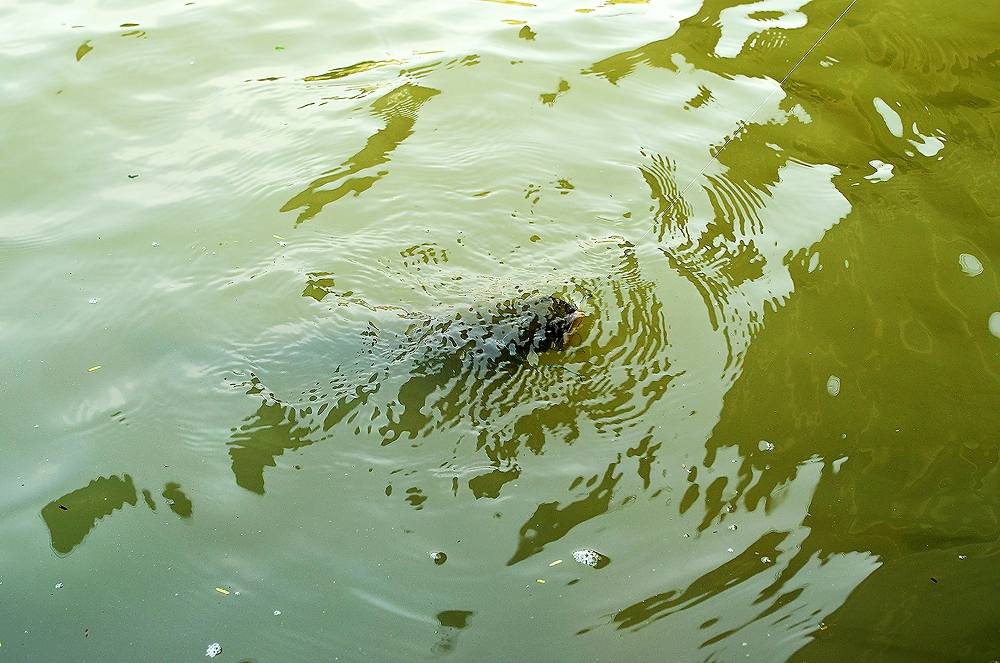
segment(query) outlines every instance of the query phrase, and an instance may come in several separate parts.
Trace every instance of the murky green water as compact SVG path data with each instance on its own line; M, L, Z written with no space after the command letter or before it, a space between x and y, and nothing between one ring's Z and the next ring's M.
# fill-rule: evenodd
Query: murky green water
M1 8L0 437L0 659L14 661L197 661L218 641L225 661L737 661L991 661L1000 657L1000 234L997 184L1000 86L1000 5L995 0L952 7L929 0L859 0L811 53L848 0L529 2L157 2L4 3ZM493 356L497 304L531 294L558 295L590 313L569 347L524 359ZM574 562L572 552L591 547L612 560L598 570Z

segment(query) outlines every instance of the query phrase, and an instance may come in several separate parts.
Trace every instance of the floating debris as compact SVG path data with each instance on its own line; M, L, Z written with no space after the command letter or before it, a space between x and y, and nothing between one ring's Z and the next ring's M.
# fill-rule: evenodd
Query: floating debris
M93 46L90 45L90 39L81 44L78 48L76 52L76 61L80 62L79 61L90 52L93 50Z
M991 314L988 323L988 328L991 334L996 337L1000 339L1000 311Z
M100 365L96 365L87 369L89 373L90 372L94 372L102 368L102 366Z
M769 452L775 450L775 445L767 440L761 440L758 444L758 449L763 452Z
M602 568L610 563L610 558L597 551L590 549L582 549L573 552L573 559L579 563L595 568Z
M834 375L830 375L828 379L826 387L827 391L830 396L834 397L838 396L841 390L841 380L838 376Z
M139 174L137 173L132 173L134 174L129 174L126 176L130 179L135 179L139 177Z
M209 645L206 650L206 656L210 658L214 658L223 652L221 646L218 642L216 642Z
M439 551L434 551L429 554L431 558L436 565L441 565L445 563L447 559L446 553Z
M552 562L547 566L552 567L553 567L562 563L564 561L561 559L559 559Z
M536 579L536 583L541 584L545 584L546 581L543 579Z
M762 556L760 559L762 563L767 564L771 563L771 558L767 556Z
M959 255L959 265L963 273L970 277L976 277L983 273L984 269L982 262L975 256L971 254L963 253Z
M226 596L230 595L230 591L226 590L225 588L217 587L216 586L215 591Z

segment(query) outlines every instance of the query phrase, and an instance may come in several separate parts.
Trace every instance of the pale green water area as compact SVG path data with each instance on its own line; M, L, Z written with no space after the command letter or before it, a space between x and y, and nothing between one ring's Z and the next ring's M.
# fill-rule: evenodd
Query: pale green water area
M1000 1L858 0L836 25L849 0L369 1L3 1L0 23L0 661L199 661L218 642L221 661L994 661L1000 658L1000 5ZM588 314L566 345L520 353L504 350L515 312L535 295L571 302ZM586 548L611 560L595 569L573 559Z

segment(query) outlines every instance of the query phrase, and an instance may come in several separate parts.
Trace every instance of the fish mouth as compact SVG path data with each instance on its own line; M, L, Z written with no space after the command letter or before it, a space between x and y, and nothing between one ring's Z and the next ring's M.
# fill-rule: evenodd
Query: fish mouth
M565 335L565 340L568 342L573 335L582 327L584 319L588 317L588 315L581 311L574 311L569 317L569 325Z

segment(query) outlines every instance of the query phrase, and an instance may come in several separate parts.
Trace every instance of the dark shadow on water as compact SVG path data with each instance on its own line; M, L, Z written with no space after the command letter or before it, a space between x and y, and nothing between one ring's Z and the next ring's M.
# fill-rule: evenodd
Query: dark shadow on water
M81 544L99 522L126 506L135 507L138 503L138 492L131 475L126 474L119 476L99 477L84 487L66 494L47 504L41 511L41 516L49 531L52 548L60 555L68 554ZM168 481L162 493L171 511L182 518L192 518L193 504L177 483ZM146 505L155 513L156 507L151 491L142 488L141 493Z
M191 501L181 489L180 484L173 482L168 482L165 487L162 493L162 497L166 500L171 511L182 518L190 518L193 513L193 506Z
M582 498L562 506L557 502L544 503L539 505L535 512L521 528L517 548L513 556L507 561L507 565L512 565L542 551L546 545L563 538L572 528L586 521L599 516L607 512L614 493L614 489L622 475L614 473L620 462L620 458L614 463L610 464L599 482Z
M438 613L436 617L440 625L437 631L439 639L432 648L432 653L441 656L452 653L456 647L458 631L467 628L469 618L476 613L466 610L447 610Z
M284 212L301 209L296 224L310 220L322 211L324 207L352 193L356 196L366 191L389 172L383 169L373 173L369 170L389 162L389 155L406 139L412 135L420 108L440 91L432 88L406 83L372 102L372 112L385 121L385 126L369 138L365 146L338 166L309 183L306 188L289 199L282 207L280 211ZM339 181L343 181L333 188L327 188Z
M126 474L121 476L99 477L84 487L66 494L47 504L42 510L41 515L49 530L53 549L60 554L67 554L83 542L86 537L99 521L126 505L133 506L137 505L137 493L132 477Z

